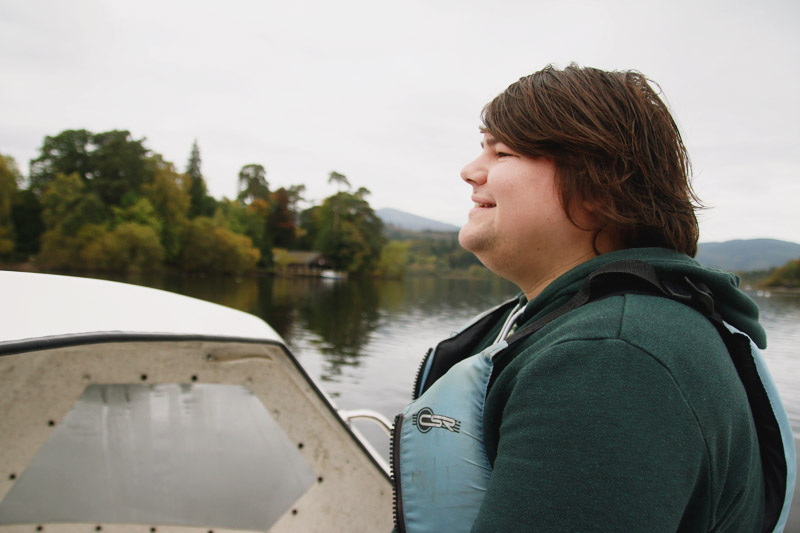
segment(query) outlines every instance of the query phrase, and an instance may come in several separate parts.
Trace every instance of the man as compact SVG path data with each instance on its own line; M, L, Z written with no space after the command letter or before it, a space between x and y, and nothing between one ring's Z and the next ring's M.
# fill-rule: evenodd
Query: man
M763 347L766 341L755 304L736 288L737 278L694 262L698 230L689 178L689 159L674 120L645 77L635 72L609 72L572 65L563 71L550 67L516 82L484 108L482 152L460 174L472 190L473 209L459 235L460 243L495 273L515 283L523 291L519 298L487 312L456 336L439 344L427 357L417 379L415 400L395 421L392 458L396 488L396 524L399 531L756 531L783 527L794 482L793 447L785 446L788 420L778 399L765 400L770 378L754 371L748 338L731 333L726 322ZM778 435L768 442L758 439L763 434Z

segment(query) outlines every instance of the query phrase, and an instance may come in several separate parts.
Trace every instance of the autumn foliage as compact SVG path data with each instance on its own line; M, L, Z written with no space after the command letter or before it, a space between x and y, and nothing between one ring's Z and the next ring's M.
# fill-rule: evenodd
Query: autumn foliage
M272 266L274 247L285 249L318 249L330 256L337 269L357 274L373 273L379 265L384 240L381 222L365 200L366 189L350 192L346 176L332 171L330 181L348 188L301 213L299 207L305 187L301 185L270 190L263 165L245 164L238 175L238 198L217 200L209 195L201 169L200 150L195 140L184 173L127 131L94 133L86 130L69 130L45 138L36 158L30 162L28 178L24 178L12 158L0 155L0 261L30 262L47 271L140 272L171 268L187 272L237 274Z

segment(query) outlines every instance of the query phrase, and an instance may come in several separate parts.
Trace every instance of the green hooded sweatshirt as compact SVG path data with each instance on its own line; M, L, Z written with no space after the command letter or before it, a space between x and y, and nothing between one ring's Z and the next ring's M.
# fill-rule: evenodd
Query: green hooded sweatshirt
M591 302L559 318L509 350L495 370L484 413L484 441L493 471L473 531L488 532L535 531L715 532L760 530L765 498L759 446L747 398L725 346L713 325L702 315L686 305L657 296L628 293ZM686 256L666 249L629 249L600 256L562 275L527 305L518 328L563 304L580 288L586 276L604 264L625 258L649 262L660 272L677 273L705 283L712 290L717 309L728 323L748 334L762 349L767 344L755 304L737 288L737 277L705 267ZM499 323L483 344L489 344L500 329Z

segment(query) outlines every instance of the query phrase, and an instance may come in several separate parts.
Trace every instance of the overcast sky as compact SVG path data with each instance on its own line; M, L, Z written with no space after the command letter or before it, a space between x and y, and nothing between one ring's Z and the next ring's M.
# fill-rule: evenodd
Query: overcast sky
M659 83L683 132L693 163L696 190L709 208L701 215L701 242L767 237L800 242L800 3L795 0L724 1L678 0L661 1L411 0L392 2L377 0L205 1L197 0L0 0L0 152L14 157L25 175L44 138L70 128L98 132L125 128L183 171L195 138L200 146L203 173L213 197L235 197L239 169L250 162L264 165L271 188L305 183L309 199L318 201L336 191L326 180L333 169L346 175L354 187L368 187L373 208L390 207L461 226L470 206L470 188L460 181L459 170L479 152L479 113L483 105L515 80L552 63L564 67L571 62L607 69L636 69Z

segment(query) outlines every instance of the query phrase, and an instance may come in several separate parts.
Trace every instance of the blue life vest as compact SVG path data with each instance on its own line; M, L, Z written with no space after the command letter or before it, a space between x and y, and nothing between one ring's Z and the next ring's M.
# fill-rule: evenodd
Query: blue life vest
M510 317L516 300L511 300L481 315L455 336L442 342L426 357L415 384L415 399L395 419L391 448L395 501L395 524L398 532L447 532L469 531L477 515L491 476L491 468L483 441L483 413L495 357L508 347L531 335L556 318L588 302L613 295L633 292L658 295L680 301L701 311L716 327L727 347L747 394L758 435L765 481L766 501L763 531L784 531L794 490L797 464L790 422L761 353L749 337L721 320L713 308L713 299L706 288L684 279L677 283L658 280L652 265L638 261L618 261L601 268L590 275L579 292L565 305L508 336L502 333L495 343L475 355L471 351L505 315ZM597 282L614 276L612 285Z
M483 410L493 367L491 356L507 347L507 343L502 341L456 364L396 418L393 439L393 458L396 487L395 498L396 520L400 531L468 531L476 517L491 475L491 468L483 442Z

